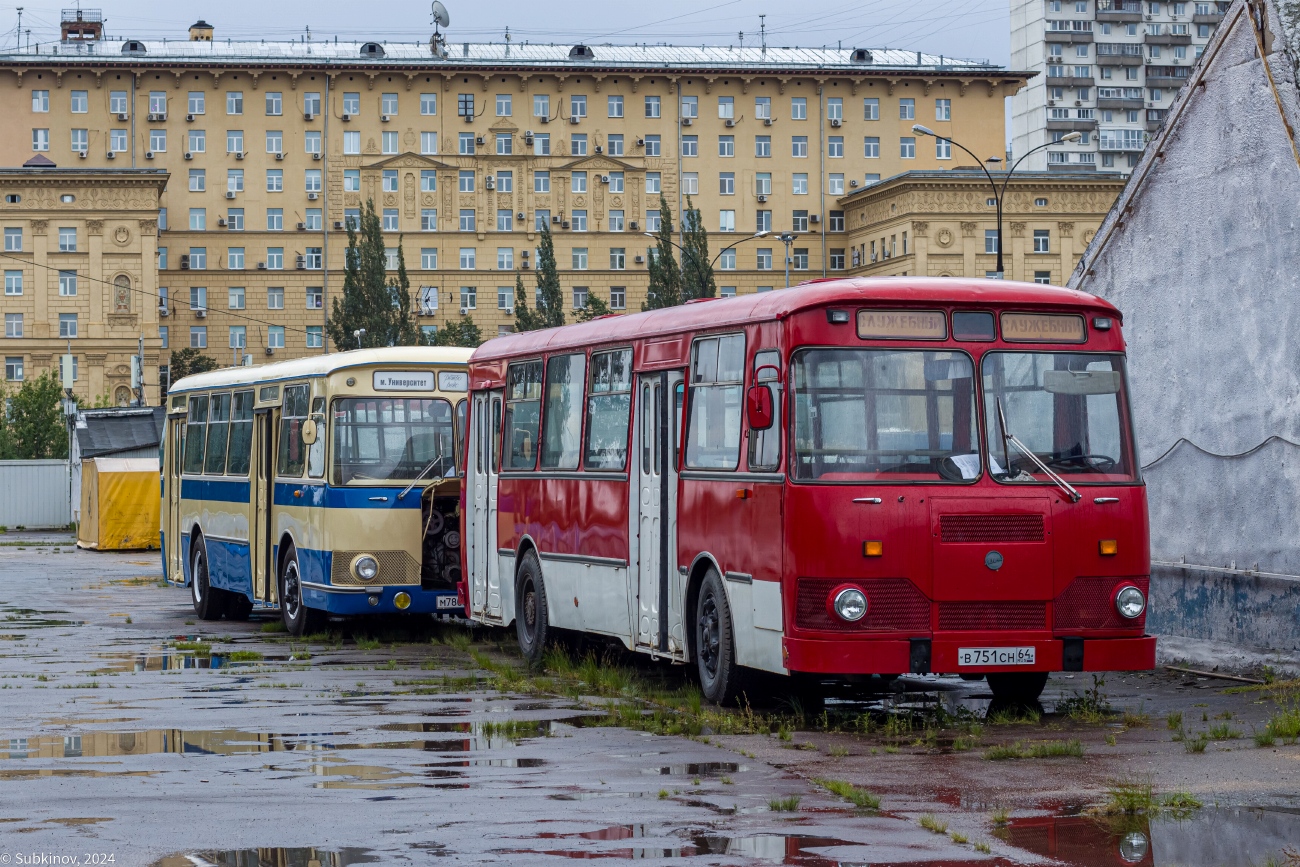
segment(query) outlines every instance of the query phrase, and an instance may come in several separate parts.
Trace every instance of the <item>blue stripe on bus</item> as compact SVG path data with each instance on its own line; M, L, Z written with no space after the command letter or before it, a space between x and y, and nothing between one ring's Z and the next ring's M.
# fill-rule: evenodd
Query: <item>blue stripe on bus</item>
M181 499L210 501L217 502L249 503L251 489L250 482L245 480L204 479L181 479Z
M413 488L402 500L396 497L406 487L337 487L278 482L274 486L273 503L278 506L289 506L358 509L419 509L421 500L419 488ZM293 496L300 491L302 496Z
M214 588L236 592L251 598L253 594L251 572L250 547L248 542L236 542L209 538L205 538L208 560L209 584Z

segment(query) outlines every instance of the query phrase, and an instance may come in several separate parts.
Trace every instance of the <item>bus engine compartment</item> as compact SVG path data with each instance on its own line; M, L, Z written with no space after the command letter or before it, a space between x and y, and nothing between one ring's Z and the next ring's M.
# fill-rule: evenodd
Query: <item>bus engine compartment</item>
M434 493L434 486L430 486L422 500L422 527L421 590L455 590L461 579L460 553L461 539L459 502L456 496L439 496Z

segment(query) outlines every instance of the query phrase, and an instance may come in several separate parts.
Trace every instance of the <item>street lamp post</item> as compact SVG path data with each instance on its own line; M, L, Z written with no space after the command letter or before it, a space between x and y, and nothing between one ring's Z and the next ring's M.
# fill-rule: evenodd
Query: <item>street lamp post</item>
M718 261L722 254L744 242L765 237L771 233L765 230L740 239L726 247L719 250L717 255L713 257L709 264L710 267ZM683 260L681 270L684 284L684 273L685 257L687 253L686 249L671 239L666 239L673 246L683 253ZM646 231L642 235L659 240L660 236L657 233Z
M923 125L915 124L911 130L920 135L934 137L939 140L955 145L970 156L975 159L986 176L994 192L996 207L997 229L997 256L996 279L1004 279L1005 273L1003 251L1003 208L1004 194L1012 174L1019 165L1029 154L1059 142L1048 142L1027 150L1007 171L1000 189L980 158L962 144L948 137L939 135ZM1074 142L1080 140L1082 136L1079 132L1071 132L1062 137L1061 142ZM992 161L997 158L991 158L987 161Z
M791 245L798 236L792 232L787 232L777 235L777 239L783 242L785 249L785 288L789 289L790 285Z

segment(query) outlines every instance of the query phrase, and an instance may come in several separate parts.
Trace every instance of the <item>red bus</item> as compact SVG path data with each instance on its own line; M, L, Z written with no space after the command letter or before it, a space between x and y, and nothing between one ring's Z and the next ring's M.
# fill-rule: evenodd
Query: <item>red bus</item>
M516 628L523 653L536 660L555 628L608 636L633 650L696 666L704 694L713 703L734 700L753 671L824 677L922 673L985 675L995 698L1035 700L1051 671L1153 669L1156 640L1144 633L1150 566L1146 497L1132 435L1120 312L1103 299L1067 289L999 281L901 278L816 280L798 287L498 337L470 357L471 413L462 515L466 541L462 601L473 620Z

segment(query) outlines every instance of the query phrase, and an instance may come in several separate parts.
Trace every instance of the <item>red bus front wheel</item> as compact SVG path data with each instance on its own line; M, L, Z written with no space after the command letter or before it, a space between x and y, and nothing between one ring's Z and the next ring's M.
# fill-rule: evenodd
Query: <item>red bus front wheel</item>
M743 691L743 673L735 658L735 645L732 621L724 589L717 572L711 567L704 578L696 605L695 628L695 654L702 693L707 700L717 705L732 705Z

